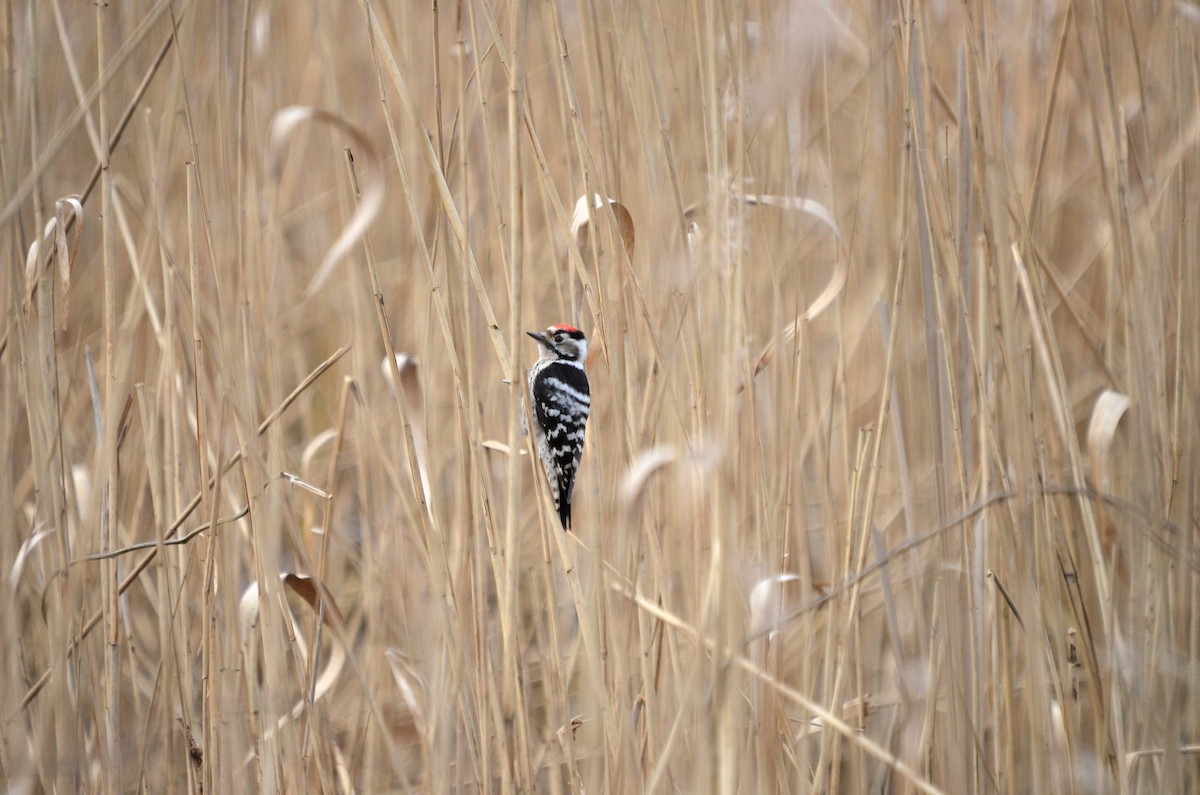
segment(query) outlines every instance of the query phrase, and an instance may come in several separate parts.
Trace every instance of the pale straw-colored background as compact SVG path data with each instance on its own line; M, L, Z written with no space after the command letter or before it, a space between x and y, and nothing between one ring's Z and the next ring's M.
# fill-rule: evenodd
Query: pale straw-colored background
M735 792L1162 793L1200 789L1200 381L1200 9L1193 2L692 2L140 0L12 0L0 9L0 238L7 264L0 346L0 616L0 778L11 792ZM522 331L569 321L589 334L593 407L570 535L560 532L520 428L524 372L536 352ZM588 219L581 194L609 197Z

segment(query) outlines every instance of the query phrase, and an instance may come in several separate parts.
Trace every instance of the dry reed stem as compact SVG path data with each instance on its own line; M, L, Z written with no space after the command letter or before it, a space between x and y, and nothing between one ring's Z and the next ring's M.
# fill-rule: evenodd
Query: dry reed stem
M1200 542L1198 538L1200 320L1188 302L1200 290L1194 173L1200 165L1200 31L1192 5L1083 2L995 4L662 2L653 4L362 1L357 15L316 3L137 0L94 8L19 0L0 9L0 239L11 259L0 342L0 500L13 508L0 536L0 636L0 780L27 791L1059 792L1188 792L1200 786ZM559 530L521 421L530 348L521 331L567 321L588 333L593 404L570 535ZM326 109L285 136L271 122L295 106Z

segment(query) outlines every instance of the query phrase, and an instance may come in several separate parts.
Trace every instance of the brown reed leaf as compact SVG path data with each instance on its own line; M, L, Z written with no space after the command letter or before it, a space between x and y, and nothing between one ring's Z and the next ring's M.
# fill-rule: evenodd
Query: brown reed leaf
M842 237L840 228L831 210L819 201L805 197L770 195L735 194L735 198L741 200L748 206L767 206L805 213L819 220L833 232L837 242L837 256L834 270L824 289L809 305L799 317L782 330L782 334L774 337L766 344L755 361L752 376L757 376L771 361L774 349L781 337L788 342L794 338L801 324L811 322L831 306L844 289L848 278L848 261L842 249ZM690 221L687 236L689 251L694 251L702 237L702 231L695 221ZM741 382L735 389L735 394L740 394L747 385ZM699 206L694 206L686 213L690 219L698 210Z
M60 327L65 328L67 323L69 308L69 291L72 262L78 249L84 221L82 205L78 196L69 196L56 202L55 232L56 254L60 284ZM73 233L69 245L67 235L69 223L67 216L67 207L74 215Z
M33 297L37 287L38 277L38 264L40 260L40 247L49 241L57 222L57 218L51 218L45 225L41 237L32 242L27 252L25 267L25 293L23 305L23 313L25 320L29 319L32 309Z
M401 695L412 716L418 735L425 737L428 725L428 710L425 683L412 664L402 652L394 648L390 648L384 653L394 680Z
M593 194L593 204L590 213L586 195L578 196L571 225L571 234L581 255L586 262L591 220L607 204L612 209L617 220L618 230L627 256L632 259L635 246L635 228L632 215L624 205L611 198L603 198L598 194Z
M304 601L330 630L331 653L325 666L309 690L311 697L303 696L263 734L265 738L269 738L305 713L306 708L322 699L332 688L345 665L347 656L339 629L344 623L341 612L331 595L314 577L282 571L279 575L282 584ZM258 621L260 596L259 583L253 582L245 589L239 603L239 623L243 645L254 643L251 634ZM285 607L284 618L290 626L290 636L294 638L298 658L307 665L307 650L294 617ZM251 762L255 752L251 751L242 764Z

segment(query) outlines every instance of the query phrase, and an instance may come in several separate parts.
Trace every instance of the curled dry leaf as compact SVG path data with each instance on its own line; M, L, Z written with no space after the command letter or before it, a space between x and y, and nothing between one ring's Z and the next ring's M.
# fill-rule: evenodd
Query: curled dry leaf
M78 249L84 219L82 204L77 196L73 195L56 201L55 236L61 299L60 326L66 328L69 308L69 292L71 269L71 264ZM67 207L74 214L75 222L69 245L67 237Z
M330 428L322 432L313 438L305 447L301 459L301 471L307 473L311 470L313 461L320 450L337 438L337 430Z
M781 600L775 591L776 587L788 582L796 581L800 579L799 575L787 573L771 575L757 582L751 591L749 601L751 625L751 637L757 637L778 620L782 612L781 607Z
M25 562L40 542L56 531L52 526L36 532L22 543L15 557L10 573L10 587L15 595L24 568Z
M735 191L731 197L731 201L740 201L749 206L768 206L802 212L812 216L827 226L834 234L839 242L842 238L839 226L832 212L821 202L805 197L786 196L739 193ZM694 230L699 235L700 229L695 219L704 213L705 203L701 202L689 206L684 212L685 218L689 223L689 235Z
M1127 396L1106 389L1097 399L1088 428L1087 441L1092 484L1101 494L1109 491L1109 478L1108 455L1120 420L1131 404ZM1128 575L1127 563L1115 545L1115 528L1102 507L1097 509L1101 542L1105 553L1113 558L1114 571L1123 581Z
M41 250L41 246L48 242L57 222L57 218L52 218L45 224L41 238L33 240L28 250L25 265L25 294L23 306L24 317L28 319L32 309L32 300L37 284L39 255Z
M1100 492L1106 492L1108 487L1107 457L1117 428L1121 418L1131 404L1128 397L1107 389L1097 399L1089 425L1087 440L1092 479L1095 486Z
M804 197L745 194L735 194L735 200L739 199L749 206L768 206L805 213L821 221L834 235L838 244L835 268L826 286L798 318L786 327L782 333L783 338L789 341L794 338L801 323L811 322L829 308L844 289L848 278L848 264L841 250L842 234L833 213L823 203ZM698 205L689 208L685 215L689 221L687 237L690 255L695 259L696 249L702 239L702 231L692 218L701 210ZM776 336L767 343L755 361L753 375L758 375L770 362L780 336ZM737 385L735 392L740 394L745 388L746 383Z
M620 491L621 503L624 510L631 512L638 506L652 477L666 466L679 458L676 448L665 446L658 446L641 452L629 467L622 479Z
M431 502L431 493L428 472L428 449L423 394L420 384L417 361L406 353L395 353L395 369L399 374L402 395L408 410L412 431L416 458L425 501L428 506ZM396 389L395 378L392 368L385 357L381 365L384 376L392 388Z
M809 322L825 311L833 302L844 288L849 272L844 259L839 256L835 271L825 289L798 319L789 324L783 331L782 336L785 341L789 342L795 338L801 324ZM775 347L778 343L778 337L774 337L767 343L755 361L752 376L757 376L771 361ZM745 384L739 384L735 393L740 393L745 389Z
M830 228L840 242L841 236L840 229L831 211L823 203L804 197L765 195L752 195L748 194L743 196L745 203L750 206L770 206L779 208L799 211L813 216Z
M268 175L277 183L282 173L287 145L297 128L306 123L319 122L335 127L352 142L356 161L362 163L362 198L349 221L326 253L305 293L305 300L312 297L329 278L335 267L365 233L382 208L385 192L385 185L379 164L380 160L376 149L362 131L339 116L326 110L302 106L289 106L278 112L272 120L269 132L267 159Z
M784 332L785 338L789 340L795 336L798 322L811 322L829 307L844 288L848 275L848 267L840 246L842 238L838 225L831 211L823 204L814 200L802 197L772 196L758 196L753 201L747 196L748 203L755 203L800 211L809 214L823 222L834 234L839 244L835 270L825 288L802 314L798 321L792 323Z
M346 652L339 627L343 624L342 614L334 601L314 577L287 572L279 574L283 585L302 599L314 612L321 616L323 624L330 628L331 654L325 666L312 688L312 704L316 703L331 690L346 662ZM239 603L239 622L243 644L256 648L252 633L259 620L259 585L255 581L244 591ZM264 733L264 737L269 738L302 715L308 702L307 698L301 697L290 710L279 718L275 725L267 728ZM303 661L307 661L307 650L295 626L295 619L288 609L284 618L293 626L290 636L296 638L298 658ZM242 764L249 764L255 756L252 751ZM324 596L324 614L320 610Z
M824 312L834 301L844 288L848 275L848 266L844 257L839 254L834 272L822 293L815 299L800 317L800 322L810 322ZM790 340L795 335L797 323L793 322L785 332L786 338Z
M427 711L423 698L418 698L417 689L419 687L423 696L425 691L424 684L419 676L412 668L405 656L397 649L389 648L385 654L395 682L413 718L414 725L421 736L425 736L428 724Z
M593 206L590 214L586 195L581 195L576 202L571 228L572 236L581 255L586 260L588 247L590 222L592 217L607 204L611 207L616 217L623 245L627 256L632 260L635 243L635 230L632 215L624 205L610 198L606 200L598 194L593 194Z
M280 580L291 590L299 596L314 610L318 608L320 595L312 578L304 575L299 575L292 573L283 573Z

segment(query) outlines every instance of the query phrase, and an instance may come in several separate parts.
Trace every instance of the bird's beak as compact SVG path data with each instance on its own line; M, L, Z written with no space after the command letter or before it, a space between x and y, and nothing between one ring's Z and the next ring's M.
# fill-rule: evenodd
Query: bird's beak
M546 345L547 343L545 336L539 332L527 331L526 334L542 345Z

